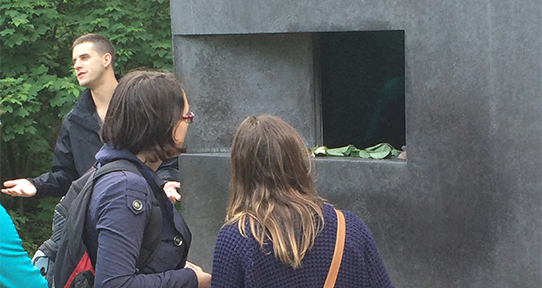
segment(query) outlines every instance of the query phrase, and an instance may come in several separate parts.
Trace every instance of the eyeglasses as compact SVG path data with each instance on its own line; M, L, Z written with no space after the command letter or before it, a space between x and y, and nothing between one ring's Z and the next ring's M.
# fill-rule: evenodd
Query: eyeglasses
M189 123L193 123L195 114L193 112L189 112L188 114L182 116L182 119L188 120Z

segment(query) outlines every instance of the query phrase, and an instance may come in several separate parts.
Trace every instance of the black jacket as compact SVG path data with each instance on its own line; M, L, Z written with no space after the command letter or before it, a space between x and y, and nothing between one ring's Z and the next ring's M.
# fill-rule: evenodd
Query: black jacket
M67 192L72 181L78 178L96 162L95 156L103 144L100 139L99 132L102 123L96 111L96 108L89 89L86 89L80 96L80 98L74 109L68 113L64 120L62 127L57 139L54 154L52 172L45 173L38 177L33 179L29 179L37 188L36 198L53 197L57 197L64 196ZM177 157L163 163L156 173L164 180L174 180L179 181L179 174Z

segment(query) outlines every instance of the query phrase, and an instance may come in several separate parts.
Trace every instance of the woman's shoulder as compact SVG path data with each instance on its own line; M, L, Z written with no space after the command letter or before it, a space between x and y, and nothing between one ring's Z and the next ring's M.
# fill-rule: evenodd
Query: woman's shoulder
M253 236L250 227L247 220L245 224L245 235L241 234L238 223L228 224L224 225L220 230L217 239L217 243L219 242L223 245L234 246L238 247L243 250L253 246L259 246Z
M355 223L356 225L360 225L365 226L365 225L362 219L357 216L357 215L350 211L337 208L330 204L325 203L323 209L324 217L331 215L335 216L332 218L336 219L336 214L335 210L338 210L342 212L344 216L346 221L349 222Z
M115 172L110 172L100 177L96 182L94 188L94 194L97 196L107 194L108 198L112 197L117 194L123 195L127 193L136 196L145 196L149 193L148 185L144 177L141 176L129 171L113 171Z
M328 217L333 219L333 221L336 221L336 215L334 209L340 210L343 214L345 219L347 235L350 235L360 240L367 241L372 241L372 236L370 231L362 219L352 212L351 211L339 209L328 204L324 204L324 215L333 215L332 217ZM333 227L337 227L334 224Z
M100 177L97 181L98 184L100 182L110 184L123 182L127 184L130 183L129 187L137 188L140 186L146 186L147 183L144 177L133 172L129 171L112 171Z
M244 258L245 252L252 251L254 247L256 241L242 235L238 228L238 225L236 224L226 225L221 228L217 237L215 249L215 257L224 257L228 258L232 257L237 258Z
M239 230L237 223L233 223L235 224L229 224L225 225L220 229L218 237L224 239L238 240L242 240L242 238L244 238Z
M131 219L130 222L135 220L127 217L134 215L145 215L152 209L151 198L152 192L149 193L149 188L144 178L134 173L127 171L114 171L101 176L97 181L94 186L89 206L89 210L98 223L112 223L118 219Z

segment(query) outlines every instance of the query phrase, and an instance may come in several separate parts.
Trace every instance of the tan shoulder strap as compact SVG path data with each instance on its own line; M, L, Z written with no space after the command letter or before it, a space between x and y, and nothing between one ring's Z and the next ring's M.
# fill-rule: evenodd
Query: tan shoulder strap
M340 210L335 209L337 216L337 232L335 248L333 258L331 264L325 283L323 287L326 288L331 288L335 286L335 282L337 278L339 269L341 264L343 253L344 248L346 227L345 226L345 219L343 214Z

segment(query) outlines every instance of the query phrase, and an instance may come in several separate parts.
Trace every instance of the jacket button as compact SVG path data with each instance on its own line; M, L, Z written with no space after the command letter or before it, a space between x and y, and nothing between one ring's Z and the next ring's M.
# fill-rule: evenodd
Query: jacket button
M135 209L133 210L140 211L143 207L142 202L139 200L134 200L132 204L132 207Z
M173 238L175 239L173 239L176 246L181 246L183 243L182 237L179 235L178 235Z

